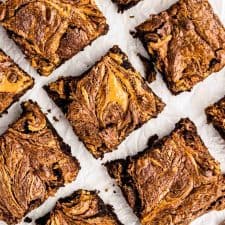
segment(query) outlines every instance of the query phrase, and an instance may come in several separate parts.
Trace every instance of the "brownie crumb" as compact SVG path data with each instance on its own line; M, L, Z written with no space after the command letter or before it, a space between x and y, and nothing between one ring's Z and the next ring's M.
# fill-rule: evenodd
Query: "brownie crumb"
M60 121L59 120L57 117L53 116L53 120L56 122Z
M133 38L137 38L138 36L137 37L137 32L135 31L130 31L130 33Z
M31 223L32 221L33 220L29 217L26 217L24 220L25 223Z

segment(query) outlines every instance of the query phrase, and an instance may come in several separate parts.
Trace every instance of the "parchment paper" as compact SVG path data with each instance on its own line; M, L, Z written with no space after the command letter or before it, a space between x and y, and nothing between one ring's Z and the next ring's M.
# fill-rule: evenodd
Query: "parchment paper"
M3 28L0 26L0 47L9 55L26 71L35 78L36 86L26 94L16 103L10 108L9 113L0 118L0 133L3 133L7 128L8 124L12 123L21 113L20 102L30 99L38 102L44 112L51 109L47 116L63 139L67 143L71 146L73 155L77 157L80 162L82 168L76 181L60 189L55 196L50 198L40 207L27 215L35 220L35 219L49 212L59 198L69 195L77 189L82 188L91 190L95 189L100 191L100 195L105 202L114 206L116 213L121 221L126 225L140 225L139 221L130 208L123 197L120 190L108 175L101 163L118 158L124 158L129 155L133 155L145 148L149 137L154 134L158 134L161 137L168 134L174 127L175 123L179 121L181 117L188 117L197 125L198 131L203 140L209 149L210 153L220 162L223 172L225 172L225 142L211 125L207 125L204 110L208 105L213 103L225 95L225 70L211 76L199 84L189 93L183 93L177 96L172 96L159 74L157 76L157 80L150 85L154 92L163 99L167 106L157 119L152 119L141 128L132 133L119 147L117 151L107 154L103 160L95 160L92 156L74 134L68 122L60 111L42 88L42 86L62 75L65 76L71 75L76 76L80 74L92 65L114 44L118 44L128 55L130 60L136 69L144 76L142 63L136 55L138 52L147 55L139 41L134 39L129 33L134 27L142 22L147 18L149 14L157 13L169 7L169 6L177 0L144 0L133 8L121 14L117 14L117 7L109 0L96 0L99 7L106 16L110 29L107 35L99 38L90 46L60 67L48 78L39 76L35 70L31 68L28 62L17 46L8 38ZM225 210L218 212L211 212L199 218L191 224L195 225L218 225L221 221L225 219ZM225 25L225 0L210 0L211 4ZM53 121L53 116L61 120L59 122ZM0 225L6 224L4 222L0 222Z

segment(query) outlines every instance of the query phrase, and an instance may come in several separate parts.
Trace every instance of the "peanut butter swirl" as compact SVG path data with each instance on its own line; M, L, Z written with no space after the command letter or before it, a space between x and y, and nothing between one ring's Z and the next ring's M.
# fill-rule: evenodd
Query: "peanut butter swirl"
M63 186L65 183L72 182L77 175L79 169L79 165L75 158L71 156L69 146L63 143L60 137L59 137L46 119L45 115L40 110L36 103L29 101L23 104L23 112L20 118L14 123L8 129L0 138L0 220L3 220L9 224L15 224L21 221L24 216L33 209L41 205L47 198L55 193L59 187Z
M15 64L4 52L0 50L0 114L6 111L6 109L10 107L18 98L26 92L26 90L32 87L34 82L32 78Z
M110 175L115 178L118 184L121 188L129 204L140 219L142 225L189 225L194 219L210 210L220 210L225 208L225 179L220 169L219 163L214 160L198 135L194 124L188 119L182 119L176 126L175 130L168 136L157 142L143 152L133 157L130 157L125 160L119 160L110 162L106 164Z
M56 205L54 209L48 214L42 218L37 220L37 225L75 225L73 224L80 225L123 225L119 221L114 213L112 207L108 205L105 205L95 192L91 191L79 190L69 197L59 200Z
M140 74L135 71L128 61L127 56L115 45L100 61L87 72L79 77L60 78L55 82L49 84L46 89L49 94L58 105L62 108L73 127L75 132L84 143L90 152L96 157L102 157L104 153L111 151L117 147L125 138L129 133L160 113L164 107L164 103L153 93L143 80Z
M11 38L20 46L31 62L31 65L39 71L43 75L48 76L52 71L66 60L70 58L92 42L95 39L101 35L106 33L108 29L105 18L95 4L94 0L12 0L8 0L4 3L0 2L0 22L9 32Z

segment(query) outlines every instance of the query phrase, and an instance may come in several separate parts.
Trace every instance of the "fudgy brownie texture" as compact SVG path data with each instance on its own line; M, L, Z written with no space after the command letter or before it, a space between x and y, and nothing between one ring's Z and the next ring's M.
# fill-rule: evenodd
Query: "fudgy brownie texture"
M4 112L29 89L33 86L34 82L32 78L25 72L16 65L9 56L7 56L0 48L0 114Z
M135 5L142 0L111 0L114 2L118 5L119 11L123 12L125 10L130 8Z
M214 126L225 140L225 98L224 96L221 100L214 104L210 106L206 109L206 113L208 122L213 124Z
M76 177L79 170L79 165L76 159L70 155L70 147L63 142L41 111L37 104L30 101L23 103L23 112L19 119L9 127L7 131L2 135L0 137L0 220L3 220L9 224L14 224L20 222L25 215L27 213L41 205L47 198L55 193L59 187L63 186L65 183L72 182Z
M151 15L149 19L140 25L136 27L137 35L140 38L148 52L156 67L162 74L169 88L173 94L177 94L181 92L191 90L193 86L207 77L213 72L218 71L224 67L225 63L225 29L217 16L215 15L211 6L207 0L180 0L167 10L162 12L157 15Z
M129 62L127 56L120 50L118 46L114 46L96 65L79 77L74 77L60 78L55 82L51 83L45 88L50 96L63 111L72 125L75 132L84 143L90 152L97 158L102 157L104 153L109 152L116 148L125 138L128 134L150 119L157 116L164 108L164 104L150 89L146 84L139 73L135 71Z
M73 56L98 37L104 34L108 31L108 27L106 23L106 19L97 7L94 0L50 0L6 0L6 2L0 2L0 24L8 31L9 35L20 47L30 61L32 66L37 69L40 74L47 76L57 67L65 61Z
M119 160L108 163L106 165L110 175L115 178L118 184L121 188L129 204L140 219L142 225L186 225L199 216L210 210L220 210L225 208L225 203L224 199L225 193L225 180L220 169L219 163L214 160L198 135L194 124L188 119L182 119L176 126L174 131L170 135L155 143L143 152L133 157L129 157L125 160Z
M97 194L93 191L79 190L69 197L64 199L60 199L57 203L54 209L48 214L42 218L41 218L36 221L37 225L84 225L122 225L117 218L113 211L112 207L104 204Z

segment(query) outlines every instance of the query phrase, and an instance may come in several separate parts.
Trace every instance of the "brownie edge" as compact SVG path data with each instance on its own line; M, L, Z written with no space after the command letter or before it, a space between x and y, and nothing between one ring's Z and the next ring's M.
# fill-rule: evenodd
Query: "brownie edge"
M219 101L208 107L207 107L205 111L206 113L208 123L212 123L215 128L225 140L225 122L224 124L225 118L225 97L219 100Z

